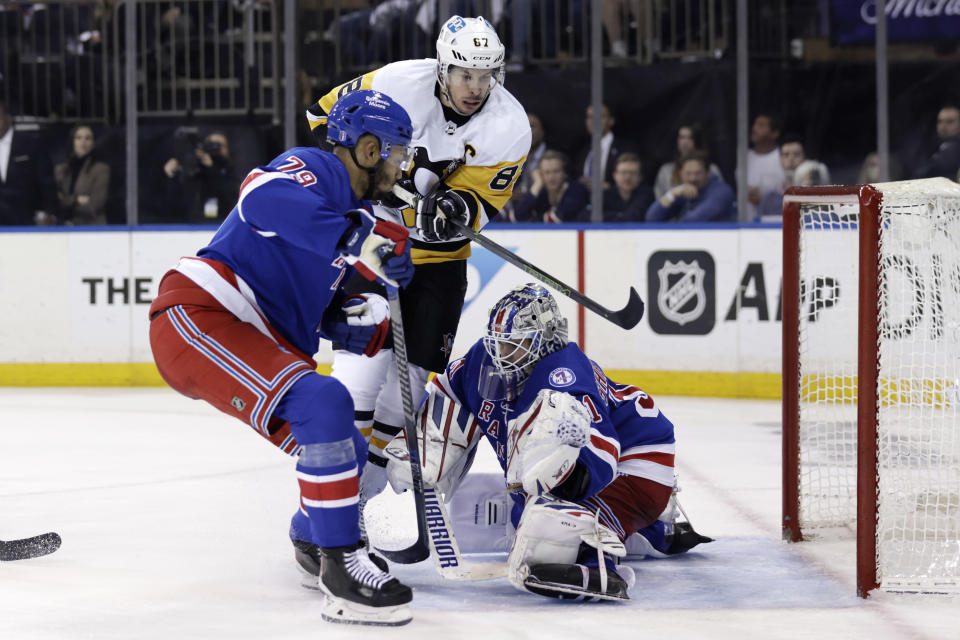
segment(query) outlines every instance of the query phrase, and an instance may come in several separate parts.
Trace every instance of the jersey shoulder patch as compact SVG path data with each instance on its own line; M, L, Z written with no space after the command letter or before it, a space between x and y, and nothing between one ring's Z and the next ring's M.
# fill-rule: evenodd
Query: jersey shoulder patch
M552 387L561 388L568 387L575 383L577 378L573 370L568 367L558 367L549 372L548 379Z

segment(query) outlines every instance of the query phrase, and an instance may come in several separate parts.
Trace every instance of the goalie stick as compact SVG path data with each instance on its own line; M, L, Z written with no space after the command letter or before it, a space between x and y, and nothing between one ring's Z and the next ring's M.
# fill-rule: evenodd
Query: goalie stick
M60 536L53 531L28 538L8 541L0 541L0 561L10 561L34 558L53 553L60 547L62 541Z
M376 549L390 560L402 564L412 564L422 561L432 554L438 571L442 577L457 580L483 580L506 576L506 564L464 563L455 540L447 511L440 496L433 487L424 487L417 442L416 419L413 403L402 317L397 288L387 285L394 344L394 351L400 386L405 419L404 434L408 450L417 520L418 538L410 547L398 550Z
M397 288L387 285L394 345L394 351L400 386L405 420L404 433L411 469L411 478L417 518L418 538L410 547L398 550L376 549L390 560L402 564L410 564L422 561L432 553L437 570L441 577L454 580L485 580L506 576L507 567L506 563L465 563L462 559L442 496L432 487L424 487L417 440L416 417L413 403L402 315Z
M476 580L485 580L506 577L508 567L506 563L489 563L465 562L460 553L450 518L441 494L434 487L424 487L426 511L430 545L436 569L439 575L445 579L469 581Z
M466 225L452 220L448 221L463 235L564 295L611 322L625 329L630 329L637 325L643 315L646 306L634 287L630 287L628 303L622 309L614 311L604 307L575 289L554 278L546 272ZM418 211L423 198L420 194L412 193L398 185L394 185L392 193Z
M408 449L417 519L418 537L412 546L398 550L378 550L389 559L402 564L410 564L422 561L430 555L429 531L427 527L424 490L417 442L416 419L413 404L403 323L397 287L388 284L386 288L390 311L391 328L393 333L393 347L401 392L404 415L404 435Z

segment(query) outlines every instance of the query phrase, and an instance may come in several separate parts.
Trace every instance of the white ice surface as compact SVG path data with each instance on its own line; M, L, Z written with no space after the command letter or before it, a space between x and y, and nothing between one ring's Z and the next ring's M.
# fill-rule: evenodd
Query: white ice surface
M45 558L0 564L0 640L87 639L123 640L369 638L425 639L484 638L579 640L600 636L634 638L792 638L813 639L960 638L960 600L941 597L879 594L865 601L855 597L853 542L788 544L780 542L780 408L777 402L664 397L657 401L676 426L682 503L699 531L719 539L677 559L632 562L639 581L628 603L563 603L515 591L505 580L473 583L442 582L429 564L393 567L396 574L415 589L414 621L406 627L382 630L327 624L320 619L317 593L300 588L286 529L298 499L291 461L237 421L166 389L0 389L0 539L10 540L56 529L64 539L61 550ZM398 546L410 539L412 519L397 517L394 522ZM497 467L492 455L481 455L475 468L489 472Z

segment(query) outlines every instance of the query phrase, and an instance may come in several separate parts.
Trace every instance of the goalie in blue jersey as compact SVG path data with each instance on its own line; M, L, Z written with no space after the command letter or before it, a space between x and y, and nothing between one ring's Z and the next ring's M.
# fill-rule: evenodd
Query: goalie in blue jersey
M629 553L656 556L676 555L710 539L696 533L688 522L676 522L674 458L675 452L674 428L650 396L635 386L615 383L567 337L567 323L550 293L540 285L528 284L508 292L491 310L486 335L427 385L428 394L420 413L423 479L450 498L465 477L481 439L487 437L505 473L499 487L510 492L509 523L515 528L508 561L510 582L518 588L545 596L569 598L627 599L633 572L615 560ZM469 496L466 511L481 515L488 536L495 537L496 509L482 508L496 503L494 499ZM394 489L406 488L410 469L401 456L391 456L387 471ZM455 529L458 509L456 496L453 503Z

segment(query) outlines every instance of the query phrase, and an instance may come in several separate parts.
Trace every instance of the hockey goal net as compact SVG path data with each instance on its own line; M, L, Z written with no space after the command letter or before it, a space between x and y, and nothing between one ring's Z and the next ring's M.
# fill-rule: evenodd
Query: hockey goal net
M788 540L856 535L858 593L865 597L875 588L894 591L960 593L960 186L943 178L859 186L791 188L784 199L783 245L783 533Z

